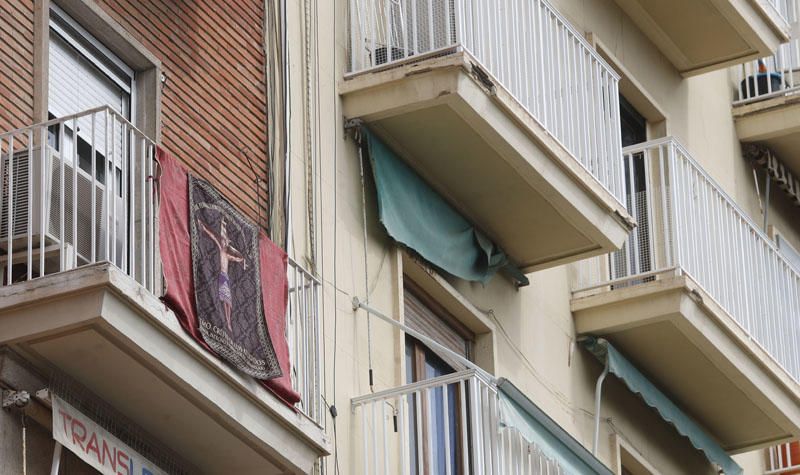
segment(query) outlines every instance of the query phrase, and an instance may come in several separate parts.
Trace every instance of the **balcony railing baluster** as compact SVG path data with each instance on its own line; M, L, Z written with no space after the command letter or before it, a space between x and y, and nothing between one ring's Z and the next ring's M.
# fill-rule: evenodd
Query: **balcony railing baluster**
M789 42L781 45L773 55L747 62L733 68L737 90L734 101L734 105L743 105L785 95L793 94L800 90L800 38L794 36ZM797 32L800 21L800 0L772 0L771 2Z
M462 50L468 52L493 79L511 93L519 104L565 147L598 182L620 201L625 197L620 161L621 147L618 114L618 77L581 34L572 27L564 17L545 0L508 0L499 3L491 0L434 0L418 1L350 0L348 73L355 74Z
M76 114L0 134L0 278L4 286L107 260L126 273L155 295L161 295L160 258L156 253L158 236L155 227L158 210L154 176L156 144L111 107L100 107ZM289 287L287 337L292 365L291 384L301 394L300 411L324 428L326 410L322 398L322 337L320 323L321 281L290 259L287 270Z
M156 144L111 107L100 107L0 134L0 143L5 145L0 162L0 234L3 281L6 285L101 261L110 261L153 293L160 294L154 230L156 209L153 205L154 183L151 177ZM144 269L151 269L149 278Z
M293 260L289 259L287 268L288 286L288 295L286 337L289 347L292 367L291 376L293 388L300 394L301 400L298 409L315 422L325 428L326 414L322 393L323 386L322 351L322 337L320 324L321 282L314 276Z
M771 240L674 139L667 138L625 148L623 154L631 183L644 176L644 187L629 192L629 212L640 223L622 249L615 253L586 261L580 265L578 292L601 288L612 290L652 281L667 272L677 270L690 276L796 381L800 381L800 270L794 268L783 256ZM644 173L634 172L637 165Z
M465 473L488 474L523 473L530 467L536 467L544 473L560 474L565 472L557 460L545 454L537 444L525 439L520 431L505 418L498 389L490 378L475 370L466 370L354 398L351 402L354 416L353 428L360 428L360 466L356 474L390 473L387 467L400 468L400 474L443 473Z

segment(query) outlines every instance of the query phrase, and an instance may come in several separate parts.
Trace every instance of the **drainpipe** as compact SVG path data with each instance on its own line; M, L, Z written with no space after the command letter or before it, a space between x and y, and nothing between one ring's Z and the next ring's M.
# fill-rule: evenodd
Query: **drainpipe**
M594 432L592 454L596 456L598 447L600 426L600 419L601 399L602 385L609 371L609 366L608 359L606 359L605 367L602 373L599 377L596 383L595 394L595 411Z

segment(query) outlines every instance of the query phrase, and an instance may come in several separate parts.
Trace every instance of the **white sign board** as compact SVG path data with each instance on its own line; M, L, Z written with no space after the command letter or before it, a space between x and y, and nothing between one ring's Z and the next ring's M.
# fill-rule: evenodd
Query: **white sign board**
M71 451L81 459L104 475L168 475L164 471L122 442L89 418L53 394L52 398L53 418L53 433L55 440Z

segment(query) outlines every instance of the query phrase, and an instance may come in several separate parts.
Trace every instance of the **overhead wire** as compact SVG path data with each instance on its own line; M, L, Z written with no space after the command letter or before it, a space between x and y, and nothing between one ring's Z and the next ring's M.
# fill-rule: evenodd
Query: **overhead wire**
M288 6L286 0L280 0L281 12L281 39L283 62L282 69L282 83L284 130L283 129L284 141L284 165L283 169L284 177L284 187L283 191L284 199L284 217L283 240L287 249L289 248L289 239L291 216L291 148L290 129L292 113L291 98L289 89L289 85L291 77L289 64L290 58L288 43Z
M333 206L334 210L333 217L333 284L334 288L333 323L332 388L332 404L329 410L332 420L334 447L334 454L333 458L335 474L340 475L338 445L338 436L336 416L336 381L338 338L338 298L339 294L338 283L338 194L338 141L339 133L338 98L336 94L331 94L332 99L333 123L332 133L333 153ZM337 17L335 13L337 2L333 0L330 5L334 12L332 19L333 24L331 45L336 45ZM336 54L332 60L334 64L331 68L332 80L331 84L337 84Z

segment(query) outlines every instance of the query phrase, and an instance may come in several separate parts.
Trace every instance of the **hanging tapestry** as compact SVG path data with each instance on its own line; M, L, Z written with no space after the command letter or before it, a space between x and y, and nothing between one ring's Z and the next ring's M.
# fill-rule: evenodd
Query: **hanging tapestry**
M159 170L157 181L159 193L159 246L165 286L164 301L174 314L182 327L196 342L211 353L220 356L201 333L200 316L197 311L193 273L191 217L190 212L189 174L179 162L162 148L157 147ZM288 286L287 277L287 255L260 230L258 240L259 277L261 285L261 302L268 335L279 364L281 376L266 380L259 378L259 382L291 407L300 401L300 396L294 389L291 379L291 369L290 354L286 337L286 319ZM228 287L232 290L231 329L236 329L235 322L238 318L232 275L238 272L241 263L228 264ZM210 270L209 278L212 285L208 295L219 300L220 268ZM228 332L224 309L217 308L218 327ZM232 244L235 249L241 250L242 244ZM226 221L226 233L232 229ZM219 233L219 221L214 229ZM256 329L258 322L250 322ZM217 252L216 247L212 247L210 251Z
M208 345L231 364L245 373L260 379L269 379L282 375L266 326L263 313L259 263L258 228L235 209L208 183L189 175L190 223L195 302L200 332Z

